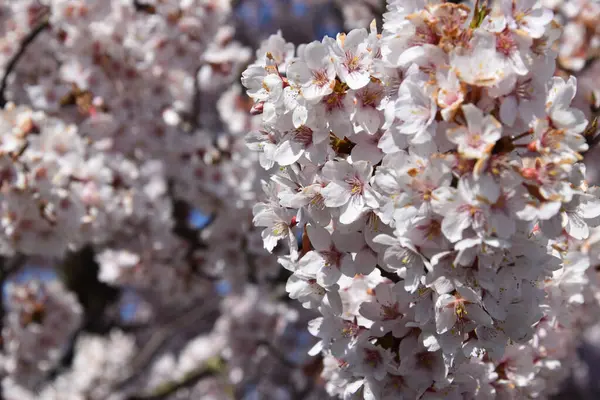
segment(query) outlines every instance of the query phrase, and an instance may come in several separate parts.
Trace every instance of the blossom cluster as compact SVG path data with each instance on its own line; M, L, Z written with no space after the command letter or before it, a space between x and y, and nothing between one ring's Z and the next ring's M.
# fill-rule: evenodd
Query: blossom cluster
M577 77L578 88L573 104L584 112L589 120L593 122L600 114L600 28L596 25L600 15L600 4L596 1L562 1L550 0L542 2L546 6L553 9L555 13L555 20L564 27L564 32L559 39L558 48L558 72L565 75L572 74ZM585 162L588 169L589 181L597 184L600 180L600 166L597 161L598 148L593 148L586 156ZM597 135L599 131L597 125L592 125L594 129L589 129L587 133L588 142L597 142Z
M230 86L238 70L251 54L232 39L235 31L225 24L230 9L229 2L208 0L183 1L31 1L1 2L3 23L0 69L6 67L26 35L42 25L47 27L30 44L7 81L6 96L11 102L0 113L3 138L1 158L3 163L1 253L58 257L92 243L101 268L100 279L110 284L182 295L169 297L174 303L191 293L201 293L206 287L190 271L190 264L222 271L232 258L244 267L230 270L241 275L248 262L236 252L242 242L252 242L250 205L259 186L252 160L238 135L252 126L239 86L232 86L221 97L221 89ZM209 215L217 215L217 223L197 241L204 245L194 247L173 233L176 224L174 198ZM229 247L220 245L226 235ZM237 230L227 228L237 223Z
M259 153L261 165L272 173L265 185L267 200L254 206L254 224L263 229L264 247L271 252L281 240L289 246L291 254L278 260L291 274L286 287L290 297L323 314L309 324L310 332L321 339L312 354L323 353L329 394L348 398L382 399L403 398L435 399L544 397L556 390L557 372L569 359L570 328L582 323L580 309L596 307L589 249L590 230L600 222L600 189L587 184L581 153L589 149L584 136L589 123L584 113L572 106L578 80L554 76L557 54L553 47L560 34L551 11L533 0L502 0L491 7L477 2L472 6L430 0L390 0L381 33L373 26L295 47L279 36L272 36L259 51L257 59L243 74L242 81L254 103L253 112L262 115L263 127L247 136L248 147Z

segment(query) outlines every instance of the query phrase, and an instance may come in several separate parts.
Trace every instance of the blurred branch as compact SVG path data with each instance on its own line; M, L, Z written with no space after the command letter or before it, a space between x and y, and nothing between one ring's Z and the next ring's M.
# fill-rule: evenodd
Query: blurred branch
M186 112L183 116L183 121L182 126L183 131L189 134L193 134L195 130L196 130L202 127L199 116L201 112L202 104L202 94L198 77L200 71L204 64L202 64L196 68L194 74L194 91L191 105L190 110Z
M39 22L30 33L25 36L19 46L17 51L8 62L1 80L0 83L0 108L4 107L6 103L5 92L8 82L8 77L13 71L28 47L35 39L39 34L49 27L49 19L47 15L44 15Z
M184 375L182 379L169 382L160 385L151 391L149 394L135 395L128 397L127 400L161 400L181 389L191 387L202 379L220 374L224 369L224 361L217 357L211 359L210 358L206 364L195 369Z
M166 325L156 330L148 341L131 362L131 372L117 383L116 388L121 389L138 377L144 369L151 361L166 341L175 333L183 330L206 318L213 310L209 308L205 305L199 309L195 304L189 309L185 311Z
M192 227L190 224L190 217L192 210L191 206L186 202L182 200L176 199L172 196L173 200L173 218L175 222L173 232L179 237L187 242L188 246L185 258L189 266L191 271L204 278L211 281L216 281L220 279L219 277L215 277L208 274L200 269L198 269L194 257L195 250L206 248L206 245L200 240L199 236L200 230ZM216 215L212 214L204 228L210 225L215 220Z

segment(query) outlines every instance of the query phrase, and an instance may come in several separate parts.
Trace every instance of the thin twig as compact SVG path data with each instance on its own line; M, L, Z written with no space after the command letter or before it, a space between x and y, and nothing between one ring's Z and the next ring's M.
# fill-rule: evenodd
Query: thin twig
M7 85L9 76L15 68L18 62L28 47L42 31L49 27L49 19L46 14L34 29L26 36L25 36L18 49L8 63L5 69L4 74L0 83L0 108L4 107L6 103L5 92Z

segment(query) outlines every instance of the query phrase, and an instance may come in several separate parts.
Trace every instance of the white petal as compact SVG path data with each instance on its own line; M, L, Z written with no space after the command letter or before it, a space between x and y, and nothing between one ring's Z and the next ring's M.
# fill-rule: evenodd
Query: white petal
M278 163L283 166L291 165L300 159L300 158L304 153L305 149L303 145L299 143L295 142L291 140L285 140L279 144L274 152L273 157L274 161Z
M502 100L500 111L500 118L503 122L509 126L513 126L515 122L517 114L518 108L517 101L515 96L508 96Z
M340 215L340 223L347 225L352 223L356 221L362 214L365 209L365 204L364 199L362 195L355 195L350 197L349 201L342 207L342 211Z
M325 205L329 207L339 207L345 205L350 200L351 196L351 192L347 184L343 185L334 181L329 183L326 187L321 190L321 194L325 200Z
M319 226L307 225L307 233L311 243L315 250L320 251L329 250L332 243L331 236L327 230Z
M448 331L455 325L456 321L456 314L454 308L451 304L455 300L454 296L448 294L444 294L439 297L436 303L436 330L438 334L442 334Z
M324 265L317 274L316 278L318 284L324 287L329 287L337 283L341 276L341 271L337 267L332 265L328 266L329 265Z
M452 210L446 214L442 222L442 231L448 240L452 242L456 242L462 238L463 231L471 225L471 220L469 212L465 211Z

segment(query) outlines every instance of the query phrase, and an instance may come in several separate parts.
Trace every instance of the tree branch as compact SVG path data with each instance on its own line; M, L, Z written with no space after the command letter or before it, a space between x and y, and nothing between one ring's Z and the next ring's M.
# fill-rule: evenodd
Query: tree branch
M17 51L9 61L6 67L0 83L0 108L4 107L6 103L5 92L7 85L9 76L13 71L18 63L18 62L28 47L35 39L39 34L49 27L49 19L47 15L45 15L32 31L24 37Z
M161 400L181 389L191 387L202 379L220 374L224 368L224 362L219 358L215 358L208 361L206 364L195 369L186 374L182 379L169 382L160 385L151 391L149 394L135 395L128 397L127 400Z
M161 328L156 331L141 350L137 354L131 363L131 372L116 383L116 389L122 389L135 379L151 361L159 350L163 347L163 345L173 334L195 324L200 321L205 320L212 310L206 305L200 308L194 305L192 307Z

